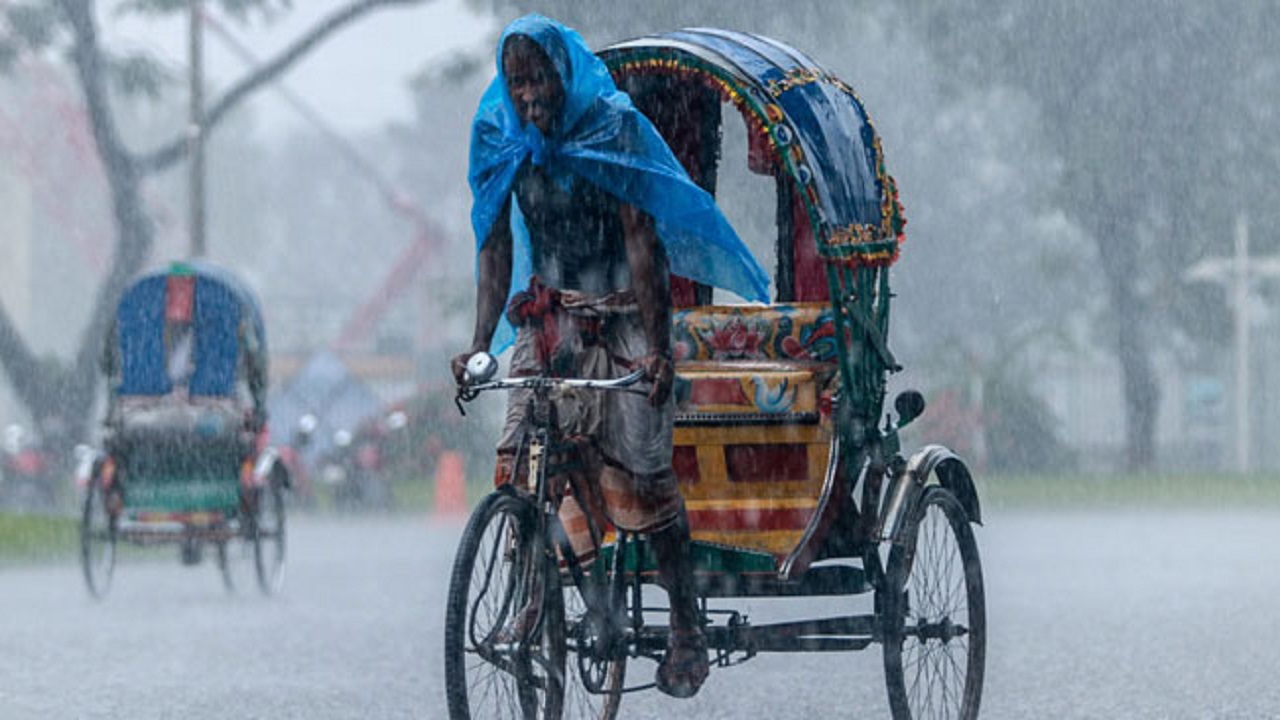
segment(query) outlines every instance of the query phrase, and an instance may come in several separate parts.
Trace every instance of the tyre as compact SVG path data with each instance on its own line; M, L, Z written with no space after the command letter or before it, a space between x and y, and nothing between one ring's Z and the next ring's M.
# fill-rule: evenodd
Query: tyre
M535 510L529 502L501 490L488 496L474 511L463 534L453 568L447 602L445 638L445 668L447 699L451 719L525 718L560 718L564 692L565 654L564 608L556 565L534 528ZM524 615L524 622L517 622L517 615Z
M248 587L251 579L253 560L255 554L252 542L242 538L235 538L227 540L220 540L216 542L216 562L226 591L231 594Z
M890 551L884 596L878 604L882 612L884 662L891 710L895 720L920 720L926 718L973 720L978 714L984 676L986 631L984 593L980 560L972 528L962 505L950 491L936 485L926 489L911 509L899 541Z
M106 493L100 478L95 475L90 481L84 500L80 528L80 555L83 574L89 593L96 598L103 598L110 589L115 562L117 539L117 523L108 511Z
M626 654L611 651L601 645L600 623L587 613L587 606L578 588L570 583L563 586L565 625L568 648L563 716L568 720L612 720L616 717L621 700L626 667Z
M286 513L283 482L273 475L268 485L259 491L253 528L255 532L253 545L256 574L259 587L263 594L272 595L278 592L283 585L286 550Z
M233 532L232 536L212 541L216 546L216 562L226 591L233 594L240 590L247 589L254 581L259 553L260 538L257 526L258 514L255 509L260 503L256 501L250 502L249 496L242 495L241 501L235 517L231 519L224 518L222 528Z

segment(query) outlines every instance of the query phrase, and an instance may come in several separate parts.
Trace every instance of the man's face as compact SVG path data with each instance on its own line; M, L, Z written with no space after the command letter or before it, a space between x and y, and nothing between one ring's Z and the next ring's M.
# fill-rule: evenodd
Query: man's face
M503 55L503 68L508 92L519 116L524 122L531 123L545 135L550 134L564 100L564 93L560 78L550 60L538 45L527 38L514 36L505 44Z

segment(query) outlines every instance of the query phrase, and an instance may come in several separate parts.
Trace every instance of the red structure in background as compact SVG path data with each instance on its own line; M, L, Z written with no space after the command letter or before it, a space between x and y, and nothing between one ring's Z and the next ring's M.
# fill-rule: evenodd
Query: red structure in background
M79 254L96 275L104 275L111 260L112 233L89 232L97 223L83 222L68 201L73 192L63 175L93 178L105 183L102 167L93 142L88 117L76 93L54 67L37 59L23 59L20 66L30 73L32 80L28 98L56 121L43 128L40 137L27 133L16 115L0 106L0 145L10 164L30 186L43 211L77 243ZM350 314L329 346L337 351L354 351L374 331L389 309L401 298L444 242L445 233L410 196L399 188L350 142L330 127L321 116L279 84L276 89L288 104L337 148L356 171L372 185L393 212L405 218L412 227L412 240L391 266L375 291ZM207 27L250 67L260 63L206 7L201 16ZM41 142L53 138L70 150L74 171L57 172Z
M290 105L334 144L355 169L372 184L394 212L408 220L413 229L412 240L391 267L376 290L348 318L331 344L335 350L351 350L370 335L390 307L403 295L422 268L444 242L444 232L412 198L393 184L380 170L311 109L281 86L278 90ZM51 175L46 151L39 146L38 139L25 132L18 118L0 106L0 144L12 165L32 188L43 209L75 240L88 266L97 274L105 273L111 254L109 233L89 232L86 223L77 222L68 203L68 190L59 177ZM20 66L32 76L33 98L58 121L54 128L43 127L41 137L57 136L70 148L77 167L92 177L102 178L102 168L94 146L85 111L56 70L39 59L24 59ZM202 16L207 26L247 63L257 64L256 58L206 9Z
M397 259L375 292L350 315L332 344L332 348L339 351L350 350L367 338L387 311L405 291L421 269L443 243L444 232L429 218L427 213L347 140L338 133L308 105L282 85L276 84L276 90L293 109L329 140L363 177L373 185L392 210L409 221L413 228L413 240ZM252 68L261 63L206 7L201 10L203 22L235 55Z
M437 517L465 518L469 508L466 496L465 472L463 456L455 451L446 451L440 454L436 469L433 514Z
M105 272L110 252L108 246L109 234L86 231L86 224L74 221L74 191L65 184L68 178L50 173L49 152L39 144L51 137L60 138L71 151L73 160L83 175L74 179L81 180L86 176L105 181L83 109L73 101L62 77L46 63L38 59L24 58L19 65L20 69L31 77L33 91L25 99L35 101L35 111L46 112L56 121L54 126L40 125L37 138L26 131L24 123L12 113L0 106L0 145L11 165L26 180L45 212L75 240L88 266L99 275Z

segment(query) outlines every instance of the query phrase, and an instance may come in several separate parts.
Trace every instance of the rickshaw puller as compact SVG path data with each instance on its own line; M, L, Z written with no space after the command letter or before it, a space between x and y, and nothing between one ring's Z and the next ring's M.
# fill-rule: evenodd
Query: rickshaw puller
M652 126L615 87L605 67L576 32L536 14L519 19L506 28L499 46L499 74L483 98L472 127L470 180L474 198L472 220L478 244L477 318L471 349L452 361L459 382L469 355L506 346L503 302L510 296L505 319L517 329L510 373L609 378L641 366L653 384L649 396L584 391L556 401L563 435L578 439L586 508L566 496L560 514L578 550L595 551L584 513L603 517L620 528L649 534L671 605L671 640L655 680L660 690L680 698L695 695L708 674L708 660L693 581L688 522L671 462L673 412L669 265L685 277L732 289L754 300L766 297L767 277L715 207L714 200L692 182ZM499 453L499 479L509 481L527 397L512 392ZM698 247L692 258L671 249Z

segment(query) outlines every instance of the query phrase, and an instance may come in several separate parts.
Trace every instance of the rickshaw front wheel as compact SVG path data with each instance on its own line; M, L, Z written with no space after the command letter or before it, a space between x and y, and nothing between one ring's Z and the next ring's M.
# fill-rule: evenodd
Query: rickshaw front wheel
M286 517L283 480L273 474L267 487L260 489L252 526L254 535L253 542L255 566L259 589L266 595L272 595L279 591L283 585L286 548Z
M978 716L985 665L985 602L980 560L973 531L964 508L952 492L938 485L926 488L907 517L900 540L890 551L884 597L881 601L884 661L891 712L895 720L919 720L923 718L949 718L972 720Z
M547 558L544 542L535 531L535 508L531 503L508 492L496 491L484 499L473 513L463 533L451 575L446 612L445 637L445 679L450 718L559 718L563 709L566 648L563 598L555 559Z
M242 502L238 516L234 521L224 520L224 523L237 522L228 528L235 530L234 535L220 538L214 541L216 549L216 563L227 593L234 594L249 587L254 570L258 544L256 524L256 516L245 509L258 504Z
M95 598L100 599L106 596L110 588L114 569L117 538L117 524L108 507L107 494L100 477L96 475L90 479L84 500L80 528L80 556L83 573L88 591Z

